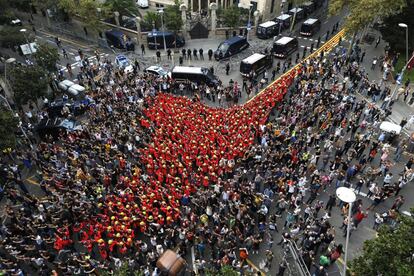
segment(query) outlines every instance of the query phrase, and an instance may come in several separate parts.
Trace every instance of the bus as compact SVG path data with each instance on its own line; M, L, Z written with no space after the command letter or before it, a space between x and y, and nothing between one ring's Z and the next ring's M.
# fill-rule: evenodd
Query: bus
M298 49L298 42L297 38L289 37L283 37L278 40L274 42L272 51L275 56L279 58L285 58L294 52Z
M261 39L267 39L275 36L278 35L279 31L279 23L272 21L268 21L263 23L262 23L257 27L256 36Z
M300 34L304 36L312 36L319 32L319 31L321 27L321 21L318 19L310 18L303 22L301 27Z
M268 68L270 68L271 67L273 63L273 59L271 55L266 55L258 53L254 53L254 54L248 57L241 61L240 66L240 72L242 76L247 77L252 71L256 73L256 75L258 75Z
M203 67L181 66L176 66L172 69L171 74L171 78L178 82L184 82L189 81L201 84L203 83L208 85L209 86L217 86L219 82L218 81L217 77L208 69Z

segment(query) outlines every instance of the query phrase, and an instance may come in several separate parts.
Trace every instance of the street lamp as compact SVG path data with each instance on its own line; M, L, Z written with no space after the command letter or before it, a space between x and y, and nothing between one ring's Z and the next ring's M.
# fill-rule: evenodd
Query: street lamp
M24 29L20 29L20 32L22 32L25 38L26 42L28 45L30 52L31 56L33 53L31 46L29 42L26 34L27 30L23 28Z
M164 52L165 51L166 53L166 42L165 37L164 22L163 18L164 14L164 9L160 8L158 11L158 12L161 16L161 20L162 26L161 26L163 34Z
M406 63L408 63L409 57L409 51L408 47L409 49L408 42L408 25L404 23L399 23L398 26L402 28L405 28L406 32Z
M342 201L349 204L348 209L347 233L346 236L345 254L344 261L344 268L343 275L345 276L346 274L347 264L348 246L350 233L351 221L351 215L352 203L355 202L356 198L354 191L349 188L345 187L339 187L336 191L336 196Z
M252 3L251 5L251 3L246 6L245 6L241 3L239 3L238 6L240 8L244 8L248 7L249 11L248 22L247 27L247 31L246 40L248 40L249 31L251 30L251 13L253 5Z

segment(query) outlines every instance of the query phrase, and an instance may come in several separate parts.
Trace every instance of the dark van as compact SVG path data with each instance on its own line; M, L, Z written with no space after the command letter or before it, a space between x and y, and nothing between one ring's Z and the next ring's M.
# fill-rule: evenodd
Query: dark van
M209 69L201 67L181 66L176 66L172 69L171 74L171 78L178 82L184 82L189 81L194 82L200 84L204 83L208 85L209 86L217 86L219 82L217 78Z
M304 9L300 8L294 8L290 10L289 13L292 17L292 19L296 11L296 19L295 19L296 21L301 20L305 18L305 14Z
M312 36L317 33L318 33L321 27L321 21L317 19L310 18L303 22L301 27L300 34L304 36Z
M229 39L228 39L220 44L214 54L215 59L218 60L225 58L227 58L240 52L246 49L250 46L248 42L247 41L246 37L240 36L235 36Z
M277 23L281 24L281 30L284 30L290 27L292 16L288 14L282 14L274 19L274 21L279 22Z
M127 43L131 41L129 37L119 30L116 29L112 29L105 32L106 39L108 43L109 46L112 46L119 49L127 49Z
M281 38L275 42L274 42L272 51L275 56L276 57L281 58L285 58L294 52L298 49L298 42L297 38L289 37L283 37Z
M258 75L267 69L271 67L273 62L273 58L271 55L267 55L256 53L254 53L254 54L248 57L241 61L240 66L240 72L242 76L247 77L252 71L256 73L256 75Z
M172 32L167 32L156 31L154 32L149 32L147 36L148 48L151 49L163 49L164 47L164 35L165 37L166 48L176 48L183 47L185 44L185 39L182 37L177 35Z
M309 15L313 12L314 12L315 8L315 4L313 2L309 1L310 2L306 2L300 5L304 10L306 15L308 16Z
M261 39L265 39L272 38L277 35L278 35L279 29L279 24L273 21L266 21L268 22L261 23L257 28L256 32L256 36Z

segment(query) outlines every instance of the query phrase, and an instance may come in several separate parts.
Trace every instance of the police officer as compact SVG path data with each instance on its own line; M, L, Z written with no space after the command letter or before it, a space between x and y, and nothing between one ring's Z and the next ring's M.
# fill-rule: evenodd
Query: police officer
M170 61L172 59L171 56L171 51L169 48L167 51L167 57Z
M186 50L183 48L181 51L183 59L186 59Z
M192 60L192 55L191 57L192 53L191 49L188 49L187 51L187 55L189 60Z
M212 60L213 52L212 48L211 50L210 48L208 51L208 55L210 62Z
M203 49L201 48L199 49L200 59L203 60L204 60L203 51Z
M156 52L157 62L160 62L161 60L161 53L158 49Z
M229 63L227 63L226 66L226 75L229 75L230 67Z
M197 49L194 48L193 51L193 55L195 60L198 60L198 53Z

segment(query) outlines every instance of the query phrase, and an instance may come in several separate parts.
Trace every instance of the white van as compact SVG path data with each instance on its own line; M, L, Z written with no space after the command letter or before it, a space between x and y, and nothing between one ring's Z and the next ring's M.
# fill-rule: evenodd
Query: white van
M148 8L149 6L149 1L147 0L136 0L136 4L141 8Z

